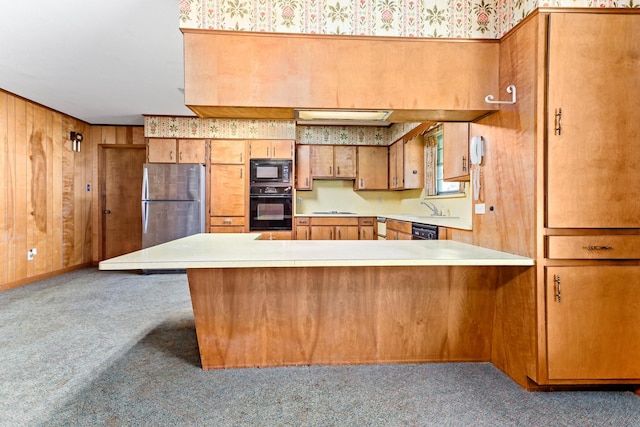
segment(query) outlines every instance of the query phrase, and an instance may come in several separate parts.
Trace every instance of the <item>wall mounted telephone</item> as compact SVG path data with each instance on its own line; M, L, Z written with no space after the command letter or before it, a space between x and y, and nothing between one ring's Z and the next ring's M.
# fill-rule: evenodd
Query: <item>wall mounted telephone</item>
M481 164L484 153L484 139L480 136L474 136L471 141L470 146L470 159L472 164L477 165Z
M482 162L484 154L484 139L480 135L474 136L471 140L469 149L470 153L470 159L472 166L473 174L472 181L473 179L474 200L479 200L480 188L481 187L480 180L480 165Z

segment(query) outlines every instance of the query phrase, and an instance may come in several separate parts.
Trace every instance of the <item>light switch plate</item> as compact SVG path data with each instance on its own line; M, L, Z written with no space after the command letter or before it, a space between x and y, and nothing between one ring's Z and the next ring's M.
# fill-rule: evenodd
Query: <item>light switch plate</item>
M486 212L484 203L480 203L482 204L475 204L475 214L485 214Z

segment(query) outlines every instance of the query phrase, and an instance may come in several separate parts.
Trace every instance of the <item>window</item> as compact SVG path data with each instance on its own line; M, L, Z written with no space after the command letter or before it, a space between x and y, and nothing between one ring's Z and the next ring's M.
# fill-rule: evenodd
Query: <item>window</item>
M436 171L437 193L438 195L443 194L460 193L460 183L456 182L446 182L443 180L444 172L443 140L443 134L441 126L436 134L437 144L437 158Z
M425 150L425 195L428 197L440 196L445 197L459 197L465 195L465 188L464 183L452 182L446 182L443 180L444 172L443 149L443 133L442 126L440 125L431 130L425 135L426 139Z

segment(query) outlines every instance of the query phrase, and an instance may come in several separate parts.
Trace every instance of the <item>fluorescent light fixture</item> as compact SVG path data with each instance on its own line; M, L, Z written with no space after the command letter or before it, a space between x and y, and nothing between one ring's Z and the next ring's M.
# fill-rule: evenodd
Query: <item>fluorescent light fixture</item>
M297 110L296 113L298 119L303 120L345 120L374 121L383 121L391 115L391 111L377 110Z

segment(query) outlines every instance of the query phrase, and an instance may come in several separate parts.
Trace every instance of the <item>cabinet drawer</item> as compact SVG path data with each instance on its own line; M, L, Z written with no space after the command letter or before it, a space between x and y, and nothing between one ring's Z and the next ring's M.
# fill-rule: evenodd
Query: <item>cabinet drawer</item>
M209 232L212 233L244 233L244 226L210 226Z
M391 229L392 230L399 231L405 233L411 234L412 232L412 222L394 220L388 219L386 223L387 230Z
M310 221L309 222L309 217L297 217L296 220L296 225L309 225Z
M362 226L373 226L375 221L377 221L373 218L369 217L364 217L366 218L359 218L359 225Z
M225 217L210 217L210 226L244 226L245 220L244 222L244 217L238 217L229 216Z
M640 258L640 235L595 235L593 236L548 236L548 258L553 259L636 259Z

